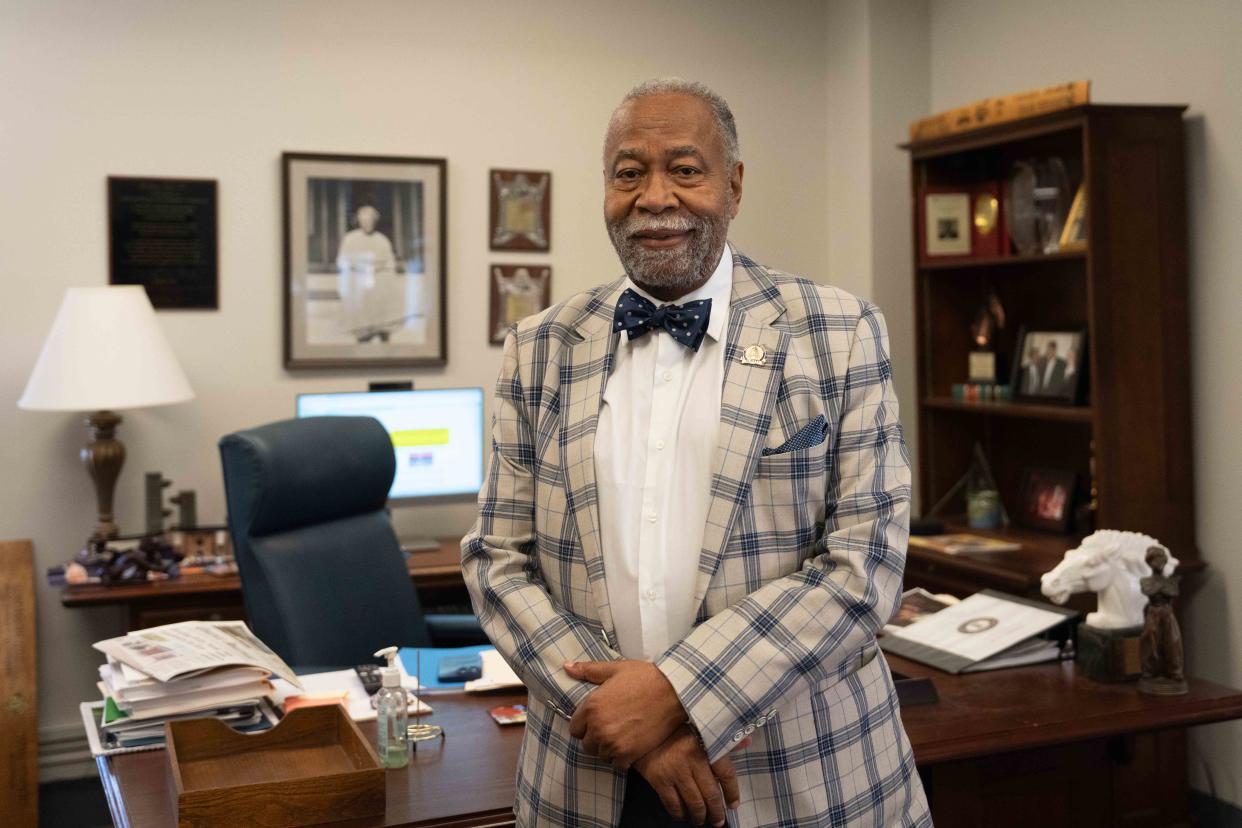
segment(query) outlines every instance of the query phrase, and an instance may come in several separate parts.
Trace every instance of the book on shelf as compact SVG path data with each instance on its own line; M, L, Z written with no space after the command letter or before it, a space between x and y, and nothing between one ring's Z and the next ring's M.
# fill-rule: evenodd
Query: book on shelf
M910 535L909 546L940 552L951 555L978 553L1021 551L1022 547L1021 543L966 533L953 533L937 535Z
M883 650L954 674L975 672L1054 661L1072 657L1070 621L1079 615L1075 611L991 590L984 590L954 604L929 614L905 626L887 630L878 642Z

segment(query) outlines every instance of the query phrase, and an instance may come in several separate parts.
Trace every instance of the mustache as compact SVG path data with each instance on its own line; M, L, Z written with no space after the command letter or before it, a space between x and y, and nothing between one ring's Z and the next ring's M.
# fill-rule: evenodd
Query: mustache
M667 232L678 233L701 229L701 223L686 216L651 216L649 217L632 217L623 224L623 231L628 236L649 232Z

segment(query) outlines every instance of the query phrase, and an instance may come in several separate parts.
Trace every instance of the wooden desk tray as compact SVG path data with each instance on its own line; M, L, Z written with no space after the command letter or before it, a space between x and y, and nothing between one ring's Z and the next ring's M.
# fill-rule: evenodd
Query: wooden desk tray
M165 724L171 794L174 798L180 828L241 825L283 828L378 815L385 813L385 773L376 754L341 705L293 709L275 728L259 734L241 734L216 719L196 719Z

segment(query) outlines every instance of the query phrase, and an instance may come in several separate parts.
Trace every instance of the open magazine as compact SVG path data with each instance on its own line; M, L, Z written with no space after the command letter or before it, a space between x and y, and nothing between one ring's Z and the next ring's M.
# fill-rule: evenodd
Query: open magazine
M212 622L189 621L131 632L126 635L97 642L93 646L113 660L161 682L185 679L225 667L259 667L286 680L297 687L302 687L299 679L285 662L251 633L243 621Z

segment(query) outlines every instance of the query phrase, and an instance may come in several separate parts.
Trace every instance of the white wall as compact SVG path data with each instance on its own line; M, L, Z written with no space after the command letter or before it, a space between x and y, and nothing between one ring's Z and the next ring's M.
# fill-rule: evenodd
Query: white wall
M233 430L290 415L296 392L361 388L371 377L413 377L420 386L492 385L499 349L486 345L484 290L488 262L526 260L552 263L555 301L620 272L601 222L600 151L605 118L627 88L648 77L675 74L704 81L729 98L738 119L746 170L743 206L732 237L760 261L820 279L827 274L825 9L819 2L538 2L236 2L7 0L0 16L0 302L0 537L33 537L40 568L70 558L93 524L93 490L76 457L85 435L78 416L18 411L15 404L66 286L107 283L104 180L109 174L208 177L219 180L221 309L217 312L165 312L161 321L198 394L191 404L127 413L120 433L130 453L116 493L120 524L130 531L142 526L142 472L161 469L180 488L197 489L201 521L224 518L216 439ZM440 156L449 158L450 363L445 370L288 373L281 369L279 155L284 150ZM37 587L40 718L47 741L77 735L76 702L95 696L93 640L122 632L119 610L63 610L56 591ZM486 171L493 166L553 170L553 249L549 256L489 255L486 240ZM472 507L401 510L397 522L409 534L454 534L468 528Z
M1242 4L1234 0L1163 1L1049 0L1033 4L989 2L985 0L931 0L931 111L938 111L991 95L1079 79L1092 80L1092 99L1104 103L1190 103L1186 124L1191 283L1192 369L1198 544L1209 567L1205 583L1188 607L1186 636L1190 672L1234 687L1242 686L1242 554L1239 550L1238 494L1242 491L1242 443L1236 438L1242 394L1242 330L1236 321L1242 305L1242 236L1237 229L1242 216L1242 98L1237 85L1242 76ZM1192 732L1191 768L1194 785L1242 806L1242 722L1201 728Z
M828 145L828 281L872 300L881 308L888 324L893 377L914 471L917 501L918 491L913 276L911 262L912 236L908 155L899 148L909 122L926 114L929 96L928 0L835 0L828 5L826 55L828 66L828 114L830 126Z

